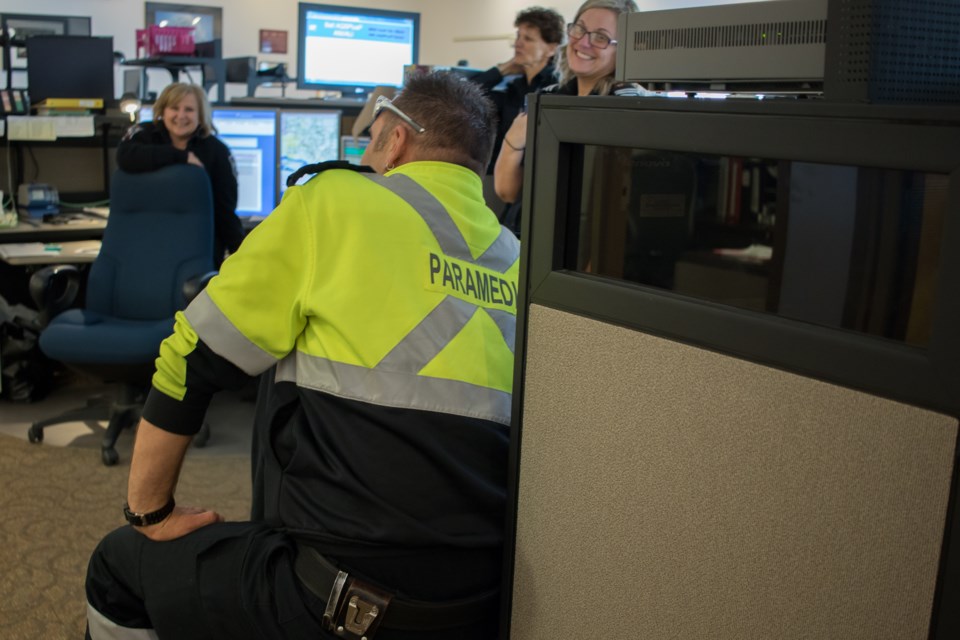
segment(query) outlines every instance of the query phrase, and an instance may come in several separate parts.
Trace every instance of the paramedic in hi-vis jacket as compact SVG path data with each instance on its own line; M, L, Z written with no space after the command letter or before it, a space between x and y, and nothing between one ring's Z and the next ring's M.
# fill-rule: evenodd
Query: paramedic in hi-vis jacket
M376 640L495 637L504 521L518 275L518 241L485 205L480 178L489 162L496 124L492 106L476 85L442 73L411 78L395 101L377 99L364 169L350 170L338 162L314 165L317 176L288 190L279 206L249 236L202 293L177 318L173 333L162 345L132 457L125 517L130 524L109 534L93 553L87 575L88 638L232 638L339 638ZM253 440L253 505L251 522L226 522L214 511L175 503L175 489L185 452L202 423L211 395L262 373Z

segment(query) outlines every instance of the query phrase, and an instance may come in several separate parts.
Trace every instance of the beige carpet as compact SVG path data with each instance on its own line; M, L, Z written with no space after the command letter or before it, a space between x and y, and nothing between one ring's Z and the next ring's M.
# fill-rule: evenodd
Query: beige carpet
M102 466L98 449L33 445L13 437L0 435L0 640L75 640L83 637L85 622L84 576L89 555L103 535L124 523L121 511L125 495L129 463L113 467ZM178 502L214 508L230 520L246 519L250 503L249 454L215 457L188 454L177 493Z

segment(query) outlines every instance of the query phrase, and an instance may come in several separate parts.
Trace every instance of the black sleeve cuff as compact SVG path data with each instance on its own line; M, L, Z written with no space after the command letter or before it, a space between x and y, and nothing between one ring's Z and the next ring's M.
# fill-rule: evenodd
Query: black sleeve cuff
M142 417L159 428L174 434L191 436L196 434L202 426L212 395L204 394L196 394L182 400L176 400L155 388L151 388L144 406Z

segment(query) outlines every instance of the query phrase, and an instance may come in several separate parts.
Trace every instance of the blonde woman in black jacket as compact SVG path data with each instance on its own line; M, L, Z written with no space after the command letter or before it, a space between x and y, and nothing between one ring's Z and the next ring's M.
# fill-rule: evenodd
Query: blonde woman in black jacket
M155 120L130 128L117 150L117 163L120 169L130 173L153 171L172 164L188 163L203 167L210 177L214 202L215 264L218 268L226 252L234 253L239 247L244 235L242 224L236 213L238 187L234 162L228 147L214 135L210 106L201 86L174 82L164 89L154 106Z

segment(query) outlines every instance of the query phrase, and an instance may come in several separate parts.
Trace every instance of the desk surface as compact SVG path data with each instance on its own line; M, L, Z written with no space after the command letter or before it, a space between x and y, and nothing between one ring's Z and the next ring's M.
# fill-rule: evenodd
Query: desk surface
M32 242L24 243L8 243L0 244L0 259L7 263L15 266L22 265L90 263L94 261L98 254L101 246L101 240L84 240L67 242L51 243Z
M73 240L86 240L102 238L103 232L107 222L106 218L94 217L83 217L59 223L50 223L21 219L17 226L0 228L0 243L45 242L53 242Z

